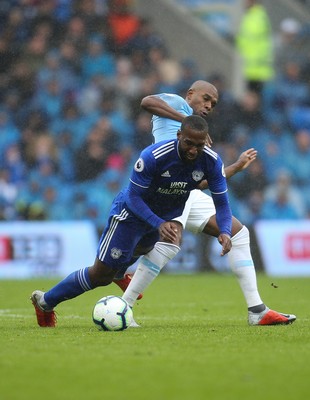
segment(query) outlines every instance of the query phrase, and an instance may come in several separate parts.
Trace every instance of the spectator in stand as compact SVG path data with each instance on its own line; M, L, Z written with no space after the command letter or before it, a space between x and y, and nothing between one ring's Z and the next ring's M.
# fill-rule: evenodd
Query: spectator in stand
M55 140L58 150L58 173L60 177L63 181L67 183L75 181L76 174L75 167L75 152L73 142L73 135L68 131L62 131L56 136Z
M21 7L19 7L15 3L8 11L8 13L0 24L1 34L1 38L8 42L10 44L10 48L15 56L19 53L21 49L21 45L29 38L30 32L30 27ZM11 5L14 2L10 1Z
M98 34L106 23L105 17L107 12L106 0L80 0L78 1L74 1L74 5L73 12L74 10L74 15L79 16L83 19L87 31L89 35Z
M28 214L29 207L33 204L41 204L41 199L42 189L40 183L35 175L36 174L29 173L27 179L27 184L22 186L19 190L16 199L14 206L16 210L17 214L17 219L27 219L25 214L29 215Z
M58 163L58 149L55 142L54 138L47 132L36 135L30 145L30 154L31 164L33 168L40 168L41 165L49 164L49 165L54 167L54 172L57 171Z
M66 26L66 30L62 38L63 41L70 43L72 43L76 50L79 56L85 52L87 44L88 38L88 33L86 28L86 24L82 17L78 15L71 17Z
M274 68L273 39L270 20L264 6L257 0L246 0L245 5L246 8L240 24L239 30L236 36L236 46L243 60L243 75L248 89L254 91L259 94L261 93L265 83L273 79L275 74Z
M45 57L48 52L49 48L49 44L47 35L43 34L35 33L26 43L22 51L21 55L21 59L25 62L32 72L36 73L44 64Z
M140 18L139 25L137 30L133 37L130 38L125 47L124 52L125 54L130 55L137 50L142 52L143 54L147 54L153 47L157 47L164 46L164 42L162 38L155 32L150 21L146 18Z
M8 173L8 177L9 183L15 184L17 189L25 183L26 179L26 166L22 158L22 154L21 152L19 143L13 143L6 148L2 162L0 162Z
M284 65L292 61L299 64L303 71L306 64L310 49L309 36L309 32L307 32L307 24L304 25L296 19L290 17L282 20L280 24L280 28L278 33L275 38L275 58L277 74L281 74L283 70Z
M85 141L76 153L75 157L76 167L76 177L79 182L94 179L105 170L107 158L117 149L119 139L117 135L113 130L110 122L108 118L103 117L94 125Z
M35 77L35 72L31 68L26 59L21 59L19 58L16 63L14 63L9 73L7 86L12 90L16 90L20 95L21 100L23 103L30 102L35 91L35 87L34 83Z
M138 151L143 151L141 150L145 148L152 143L152 138L150 134L150 127L151 119L149 113L144 111L141 111L136 120L134 137L133 140L134 149Z
M172 58L169 56L166 48L161 46L151 48L148 54L149 63L152 69L158 74L159 80L159 84L158 91L162 92L171 93L176 92L177 88L181 81L181 67L177 60Z
M6 168L0 168L0 203L1 207L0 216L0 220L13 220L17 217L16 212L14 205L17 198L18 192L17 187L14 183L10 182L11 180L9 172Z
M261 219L262 219L262 210L264 203L264 198L263 194L264 193L259 190L254 190L247 198L245 202L244 201L240 207L240 214L243 221L251 226L257 221Z
M302 192L292 182L292 178L290 172L287 170L283 169L278 171L275 182L274 182L267 187L264 192L264 200L269 204L276 204L279 199L283 198L282 193L286 194L287 203L295 212L298 218L306 218L306 204L304 200Z
M133 66L130 58L125 56L120 56L116 63L116 74L112 82L115 92L116 102L116 108L122 111L122 112L126 117L130 116L131 112L130 107L131 100L136 97L140 97L141 93L142 79L133 69Z
M122 142L128 144L132 143L134 123L129 117L124 110L117 108L118 94L114 87L111 89L107 89L103 92L99 110L96 114L97 118L97 123L102 117L102 116L106 119L108 119L112 129L122 138Z
M238 179L233 179L239 177L237 176L233 177L229 182L229 185L237 198L241 200L245 200L250 197L253 192L259 190L257 191L263 192L265 189L268 183L264 168L264 164L259 157L255 162L250 165L244 172L243 176Z
M266 107L273 111L276 111L289 118L289 114L292 109L307 104L310 100L310 94L308 86L303 81L301 75L301 69L299 64L295 61L288 61L283 67L282 73L279 74L273 85L273 91L266 100L267 104Z
M90 185L87 191L87 198L85 210L85 214L93 213L92 219L95 223L98 229L104 229L107 219L108 221L109 212L112 202L116 194L125 186L124 181L124 176L123 172L117 169L108 167L105 171L97 177L93 184ZM101 218L105 218L104 220Z
M137 96L134 96L131 100L130 105L130 109L131 111L130 116L131 120L136 121L137 118L141 111L140 105L141 99L142 98L146 96L150 93L156 93L159 86L159 79L158 75L155 71L151 70L153 71L148 71L143 77L142 81L141 82L141 88L140 86L141 95Z
M67 186L63 187L57 186L48 186L44 188L42 195L42 208L44 211L47 220L58 221L62 221L68 219L68 208L70 208L70 204L72 204L68 199L65 192L69 192Z
M289 169L287 157L284 157L283 154L289 150L287 149L282 149L281 143L277 143L276 141L267 141L264 149L260 153L262 159L264 164L265 171L268 171L267 178L269 184L275 181L279 170L285 168Z
M300 219L300 214L298 209L291 204L289 200L288 195L284 190L278 189L275 194L275 198L264 202L261 213L261 217L264 219L279 220L293 220Z
M234 121L232 124L234 131L238 133L239 130L243 130L251 136L263 127L265 122L261 107L261 99L259 95L254 91L246 91L238 102L234 111Z
M19 130L15 124L13 118L11 119L7 111L3 110L0 110L0 162L4 159L4 155L6 148L13 144L17 144L19 142L21 135Z
M29 175L31 179L36 180L39 184L39 196L40 200L42 200L44 189L49 186L62 188L63 182L61 178L58 174L57 167L57 163L51 159L47 158L40 160L37 165L30 170Z
M231 136L228 132L236 123L236 112L241 109L241 105L239 106L236 100L228 89L225 77L221 74L215 73L210 76L207 80L211 83L218 89L219 97L221 100L217 105L214 110L208 118L208 122L210 127L214 141L214 143L226 143L231 141ZM244 98L246 100L246 93Z
M288 119L292 129L295 130L310 130L310 100L309 98L309 103L307 104L296 106L297 107L292 107L289 113Z
M116 64L114 56L108 52L105 48L104 39L98 35L94 35L88 40L86 52L82 57L81 68L81 72L82 78L84 82L88 82L92 78L97 75L102 75L109 79L115 76L116 72Z
M294 135L295 139L295 145L287 151L286 157L289 169L294 177L294 182L301 188L304 186L309 186L310 156L310 130L302 129L297 131Z
M107 4L108 4L107 22L111 33L112 40L114 44L114 50L115 54L121 54L126 53L127 46L130 41L134 38L138 31L140 24L140 18L131 11L130 6L128 0L108 0Z
M2 87L5 82L6 75L9 71L13 64L16 55L12 49L9 40L3 37L0 37L0 55L1 59L0 68L0 76L3 77L4 81L1 85Z
M56 78L52 78L45 83L44 87L36 92L32 101L32 106L34 109L38 109L42 111L47 117L50 122L55 118L58 118L61 114L62 110L64 106L65 98L60 82Z
M5 93L3 93L3 100L2 105L3 109L7 112L10 120L14 121L16 127L20 130L25 126L25 122L29 116L30 108L30 104L22 101L20 94L16 89L10 89Z
M265 157L265 150L269 144L274 143L280 147L284 153L287 149L292 147L294 143L293 136L288 123L285 119L285 116L281 115L277 113L271 113L264 125L251 139L251 142L255 148L259 151L262 157Z
M186 96L186 92L190 86L192 82L194 82L202 78L198 70L198 67L196 63L191 59L185 59L180 62L181 71L180 69L180 77L176 87L176 91L180 96L184 97Z
M67 132L70 136L70 142L74 151L81 146L84 141L91 126L92 121L90 121L80 113L78 108L75 103L64 103L60 115L56 118L49 122L48 127L51 133L55 138L56 141L58 141L58 137L64 133L62 132Z
M102 96L105 91L107 86L109 86L108 81L103 75L99 74L89 79L89 81L87 82L77 91L75 100L79 110L82 115L82 119L85 123L88 119L89 120L95 121L99 111L101 102Z
M59 56L64 69L71 72L69 73L73 75L74 76L79 77L81 68L80 61L80 55L78 50L73 42L67 39L61 42L59 46Z
M44 64L37 73L36 78L37 89L40 88L40 89L45 87L46 83L52 79L57 80L63 95L67 96L71 94L78 85L78 80L76 75L73 70L62 63L61 55L58 50L52 50L47 53Z
M59 40L62 34L62 26L55 17L54 11L56 4L55 0L39 1L38 4L38 9L37 13L32 16L30 27L31 28L30 33L31 37L41 38L45 40L50 50L51 49L57 47L59 44Z

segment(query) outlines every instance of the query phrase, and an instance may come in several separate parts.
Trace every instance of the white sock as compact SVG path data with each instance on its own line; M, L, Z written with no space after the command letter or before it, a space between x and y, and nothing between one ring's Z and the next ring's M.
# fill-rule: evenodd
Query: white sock
M235 235L231 238L232 244L232 248L228 255L230 267L236 276L246 301L248 307L252 307L263 303L258 292L256 274L253 261L250 250L250 239L249 232L246 226L242 226L244 227Z
M137 268L131 281L128 287L124 293L122 297L128 302L132 308L139 294L144 292L146 289L158 275L163 267L177 254L180 249L178 246L169 243L161 242L157 242L152 250L141 258L138 264Z

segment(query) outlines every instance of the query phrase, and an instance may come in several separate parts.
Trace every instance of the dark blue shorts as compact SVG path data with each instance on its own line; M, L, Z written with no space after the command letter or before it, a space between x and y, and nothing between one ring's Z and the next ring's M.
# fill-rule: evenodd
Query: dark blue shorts
M123 201L119 201L117 197L113 202L107 225L100 239L97 251L97 258L110 267L118 270L125 270L137 260L138 256L134 254L137 244L141 247L149 247L154 245L159 239L159 235L158 230L150 227L150 225L141 220L130 212Z

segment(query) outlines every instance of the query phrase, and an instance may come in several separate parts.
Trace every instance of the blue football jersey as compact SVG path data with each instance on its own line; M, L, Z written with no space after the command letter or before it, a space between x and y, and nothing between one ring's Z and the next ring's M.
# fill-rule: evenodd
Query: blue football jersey
M176 138L177 131L181 128L181 122L170 119L157 116L153 114L152 121L152 132L154 139L154 143L165 140L172 140ZM164 101L170 106L180 113L184 114L185 116L189 116L193 114L193 110L188 104L185 99L180 96L175 94L170 94L164 93L155 95Z
M125 193L125 200L130 210L136 215L151 224L154 228L158 228L161 223L167 220L170 220L182 214L185 204L191 190L196 189L201 180L208 179L210 191L214 194L221 194L226 192L227 188L223 165L221 158L217 154L205 145L202 155L192 163L186 163L182 161L178 153L178 139L170 141L164 141L150 146L143 150L139 158L136 162L130 180L130 184Z

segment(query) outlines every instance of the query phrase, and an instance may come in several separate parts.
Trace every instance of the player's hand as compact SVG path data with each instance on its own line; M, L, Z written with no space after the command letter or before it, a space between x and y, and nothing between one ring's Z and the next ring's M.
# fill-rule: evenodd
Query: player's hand
M163 223L162 223L159 228L160 240L179 245L181 240L182 226L177 223L172 221L168 221Z
M241 153L237 161L238 165L240 171L246 169L257 157L257 150L253 149L255 148L251 148Z
M206 180L202 180L204 181L201 181L197 188L201 190L204 190L208 188L208 181Z
M231 240L229 236L230 235L224 234L220 234L218 238L218 241L222 246L221 256L223 256L228 253L231 249L232 245Z

